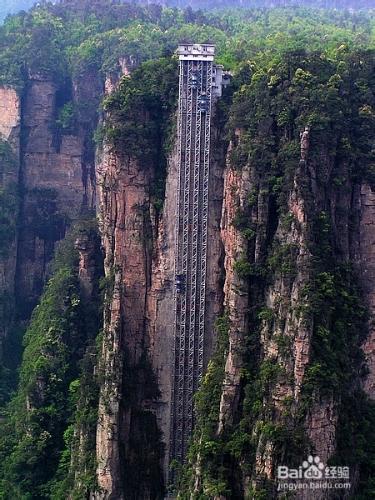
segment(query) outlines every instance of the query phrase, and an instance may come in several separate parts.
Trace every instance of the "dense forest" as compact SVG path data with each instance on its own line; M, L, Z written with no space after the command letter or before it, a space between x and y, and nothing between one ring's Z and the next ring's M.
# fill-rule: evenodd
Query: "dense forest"
M270 7L299 7L304 6L308 7L330 9L345 8L358 10L360 9L373 8L374 4L372 0L218 0L214 1L206 0L202 1L190 0L164 0L151 2L139 0L131 3L137 3L147 5L154 3L166 6L182 8L190 7L194 9L224 8L237 7L253 8ZM8 14L16 13L22 10L28 10L36 3L40 4L42 2L35 2L35 0L3 0L0 9L0 20L4 19Z
M106 0L61 0L8 16L0 27L0 494L2 500L161 499L170 487L183 499L262 499L290 498L277 491L277 465L300 466L308 455L319 455L329 467L351 467L350 486L345 498L366 499L375 497L375 363L373 351L373 214L375 179L375 10L323 10L327 7L372 8L371 1L293 1L237 1L230 10L210 7L228 7L228 2L164 2L167 6ZM163 416L169 412L164 379L168 311L173 311L173 248L175 208L171 200L176 190L176 120L178 85L176 46L184 41L216 44L216 62L230 72L231 83L215 105L212 136L212 191L210 195L210 277L207 334L208 355L202 385L195 398L196 422L186 463L172 463L174 484L166 484L167 425ZM9 12L29 8L31 3L13 1L0 6L0 18ZM344 498L327 492L323 498Z

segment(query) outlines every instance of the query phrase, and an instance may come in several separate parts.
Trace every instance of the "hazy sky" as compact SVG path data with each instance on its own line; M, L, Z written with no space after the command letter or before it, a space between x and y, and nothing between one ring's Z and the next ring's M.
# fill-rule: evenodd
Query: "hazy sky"
M2 19L9 13L18 12L16 11L22 10L26 10L28 9L34 4L35 0L0 0L0 19Z

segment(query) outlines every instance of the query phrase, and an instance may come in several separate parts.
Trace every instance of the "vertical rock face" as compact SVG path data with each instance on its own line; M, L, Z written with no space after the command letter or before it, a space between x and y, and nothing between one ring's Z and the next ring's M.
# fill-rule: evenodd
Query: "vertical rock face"
M308 284L311 255L308 249L307 218L303 191L301 185L307 174L305 160L301 156L301 163L288 196L288 208L291 220L289 228L279 223L277 230L273 229L277 215L273 210L267 184L257 175L256 170L249 165L237 170L229 160L225 173L223 215L221 233L225 249L225 262L226 278L224 286L225 304L229 319L229 345L222 391L218 427L219 435L239 419L239 401L243 390L243 372L246 362L246 350L245 339L254 327L249 325L249 313L259 307L259 301L265 305L259 314L260 322L260 357L263 363L279 367L283 374L269 393L265 390L263 406L272 408L272 420L280 425L287 425L285 406L288 401L294 401L297 407L306 366L309 360L311 325L297 307L305 302L304 287ZM248 273L253 271L240 268L248 258L254 271L264 265L272 240L280 247L293 252L296 273L276 271L272 284L263 288L254 280L249 289ZM260 434L256 457L256 476L271 479L274 473L274 445ZM247 218L247 225L256 229L249 240L246 229L239 227L244 214ZM307 140L305 136L300 152L307 156ZM285 356L285 346L294 346L290 357ZM250 478L245 477L244 484L250 484ZM241 142L241 132L237 131L237 138ZM228 158L232 157L230 148Z
M18 184L19 170L20 134L21 112L20 100L15 90L7 87L0 87L0 139L3 149L0 167L0 189L8 190L9 189L16 193L16 188ZM5 337L12 322L13 312L13 304L15 291L16 256L17 236L15 231L7 243L5 251L0 257L0 341ZM16 226L17 210L17 206L13 206L12 210L12 216L14 220L12 226Z
M209 198L208 241L207 255L206 298L206 326L205 358L204 362L206 366L216 348L216 334L215 329L218 317L223 314L223 299L224 295L223 290L223 286L225 270L223 266L225 250L220 233L220 228L223 204L224 174L226 159L227 142L222 124L220 124L220 111L214 107L214 112L211 130L211 148Z
M369 328L369 334L367 339L363 346L369 372L364 383L364 388L371 398L375 400L375 327L374 323L375 305L375 194L369 185L365 184L361 188L359 199L360 205L360 231L359 246L361 274L361 278L365 296L370 313Z
M259 314L261 320L260 335L262 363L276 366L279 373L272 387L264 397L264 406L269 408L263 418L270 418L275 425L284 426L292 434L296 431L291 418L298 410L306 367L310 360L312 325L311 319L300 310L307 305L306 288L311 280L311 255L309 249L309 215L303 185L310 176L306 167L307 147L307 139L304 135L301 142L301 160L294 177L292 187L288 195L287 205L291 220L288 228L280 220L272 243L283 253L289 253L290 262L284 266L291 266L283 271L282 262L278 263L282 269L276 268L273 283L264 290L264 300L265 308ZM275 476L276 451L273 439L268 439L260 432L256 457L256 476L271 479ZM292 408L286 409L292 400Z
M175 150L169 160L166 184L166 195L162 214L158 224L157 237L154 248L151 272L151 284L148 296L148 303L147 324L150 341L150 357L157 381L160 396L155 405L155 410L165 452L163 463L165 474L168 468L172 389L173 378L175 310L174 297L174 266L175 250L178 179L178 158ZM207 297L206 310L205 366L212 355L215 345L215 323L222 310L222 271L223 249L219 232L222 203L223 183L222 174L223 170L225 141L223 141L222 131L215 125L212 130L212 153L210 169L209 213L208 226L208 242L206 296Z
M41 291L50 260L53 254L55 242L65 235L66 228L78 215L83 207L91 208L94 199L88 178L90 178L90 167L87 166L90 146L93 154L93 147L87 144L86 136L78 131L77 135L62 135L58 133L56 122L57 116L57 103L56 99L58 88L52 81L39 75L32 75L27 88L23 113L23 132L21 182L25 193L22 206L20 235L19 239L17 280L18 298L22 316L27 319ZM96 120L93 118L90 127L86 127L85 134L91 133ZM91 92L98 93L98 89L94 88Z
M234 227L233 222L239 209L245 205L248 194L251 190L250 170L246 168L240 171L233 170L229 161L224 174L224 199L221 226L221 234L225 251L224 268L225 266L224 303L230 320L229 339L229 348L225 368L225 375L221 397L218 433L222 432L227 424L232 424L238 408L241 385L241 370L244 366L243 353L243 347L244 335L248 328L248 312L249 290L235 272L234 267L236 260L247 252L247 242L243 235Z
M99 209L107 279L112 280L105 315L102 369L104 373L99 413L97 441L98 481L105 498L127 498L126 489L132 481L127 474L132 461L132 441L137 434L136 416L142 412L148 415L150 425L155 427L155 435L160 434L161 447L158 457L158 445L153 444L154 465L148 462L145 466L155 473L154 484L150 484L143 469L132 474L140 474L139 483L128 495L140 495L136 498L155 498L162 490L162 481L168 467L174 349L174 262L178 180L178 166L176 149L170 154L166 183L166 195L162 213L157 216L150 202L150 191L153 180L152 168L143 167L136 161L124 158L109 149L105 149L97 167L97 180L100 203ZM211 166L211 187L209 207L209 232L210 240L208 262L206 345L206 361L210 358L215 342L214 324L222 308L221 291L221 271L222 251L219 229L222 201L223 146L219 130L213 129L213 158ZM138 381L129 400L127 386L131 377ZM147 369L149 379L144 383Z
M357 320L357 329L349 334L341 330L340 320L335 319L335 314L347 314L352 300L358 300L355 283L356 269L348 263L359 262L360 280L372 316L374 307L374 195L369 185L359 186L344 158L332 156L331 145L319 143L319 154L310 151L314 131L307 126L300 135L300 144L296 143L295 167L283 193L283 208L278 210L268 179L259 175L256 164L235 165L235 154L241 146L242 130L236 130L227 155L227 163L224 173L224 194L221 225L221 237L225 251L224 307L229 321L228 340L221 389L220 405L211 441L218 440L218 450L222 444L236 447L237 458L230 458L230 451L213 453L213 459L205 450L208 441L213 446L207 434L213 425L211 414L202 432L203 446L198 437L195 444L198 451L191 469L193 478L190 488L194 487L197 494L208 494L213 484L220 492L227 484L230 498L250 498L257 490L276 498L277 465L298 467L308 454L319 456L324 465L335 457L342 444L343 407L342 397L331 388L336 381L330 377L333 368L316 377L316 372L329 365L339 349L352 350L354 371L351 381L347 382L348 397L357 390L360 382L359 340L366 327L352 310L349 330ZM369 370L364 387L370 396L374 396L374 333L370 322L370 334L363 346ZM339 328L331 346L322 336L327 335L328 328ZM251 447L241 453L241 439L251 441ZM314 498L329 498L329 492L314 492ZM352 269L351 281L353 289L345 278L348 266ZM300 491L296 498L312 498L308 493ZM339 172L342 177L341 182L333 182ZM326 310L322 295L330 304ZM224 472L218 472L219 462L223 467ZM353 467L353 485L357 474ZM326 313L330 320L321 319ZM337 367L337 377L342 375ZM214 498L228 498L224 495Z
M89 301L93 294L95 279L97 275L96 254L97 248L96 250L95 242L87 235L81 235L76 239L75 246L79 253L79 267L78 276L80 284L81 293L85 300Z
M68 135L59 126L57 121L62 97L66 89L61 88L44 75L30 74L21 100L14 88L0 87L0 179L2 216L8 228L0 244L0 336L5 338L4 348L7 357L15 363L20 349L13 319L16 311L18 319L27 321L41 294L57 241L62 239L71 223L79 217L82 210L93 209L95 200L93 131L96 125L98 105L102 91L98 74L90 83L85 80L77 82L74 106L78 107L78 100L93 103L90 116L87 105L82 117L78 116L75 130ZM9 334L12 327L14 332Z
M164 467L167 471L169 454L169 440L171 417L171 409L170 404L172 396L174 343L173 333L175 320L174 293L175 238L176 226L178 179L178 160L177 153L175 150L170 158L168 174L166 182L166 195L163 210L163 214L158 227L158 235L155 245L150 291L148 296L147 323L150 340L150 356L157 380L160 395L155 408L159 428L162 433L162 439L165 444Z
M0 87L0 136L11 144L15 152L19 153L19 137L21 117L21 106L19 97L14 89L7 87Z
M146 356L148 342L145 327L147 294L150 280L151 238L149 189L152 173L147 169L143 169L134 161L119 157L113 152L105 151L98 170L100 224L105 255L105 271L107 278L112 281L109 285L110 289L107 293L108 302L105 309L103 350L102 357L103 382L100 400L97 439L98 483L105 493L105 498L125 498L124 479L120 463L120 456L129 460L129 442L132 438L131 434L134 430L134 412L138 411L143 402L141 392L148 389L133 387L129 381L134 376L133 383L140 383L136 375L141 369L141 359ZM129 392L131 386L134 393Z
M242 142L241 130L236 131L235 145L231 145L226 155L221 135L214 127L213 136L213 159L211 167L209 266L207 300L207 359L211 357L215 343L214 322L224 310L229 321L228 342L215 436L223 440L244 418L245 394L262 384L251 430L254 449L253 464L250 468L245 455L238 464L236 495L251 495L253 491L275 483L277 465L286 463L297 467L306 452L316 455L325 463L336 454L340 399L317 389L306 397L306 388L315 357L312 338L316 331L313 289L316 284L318 254L313 255L317 220L331 220L330 240L338 266L360 256L368 302L372 305L372 191L366 186L360 191L349 175L348 165L342 160L339 169L345 181L338 186L332 182L338 168L324 143L320 146L319 155L310 155L311 129L306 127L300 137L293 173L288 182L282 214L278 210L268 179L261 176L255 165L250 163L240 168L233 165L233 149ZM141 467L132 451L139 438L140 414L147 415L149 427L160 433L160 441L164 446L164 454L156 442L151 443L158 462L167 471L173 372L174 284L173 279L175 240L176 194L178 183L178 168L176 150L170 156L166 184L166 196L162 214L157 217L150 201L150 187L153 181L153 169L106 148L98 165L101 228L108 285L102 367L103 373L97 439L98 479L102 491L96 498L128 498L131 471ZM143 473L135 490L143 498L152 498L156 491ZM370 373L366 383L371 394L372 337L363 347L369 358ZM204 490L200 460L198 456L195 480L195 491ZM147 462L147 468L156 474L158 491L162 491L161 473ZM360 205L361 220L354 227L350 224ZM250 368L258 378L246 382ZM285 444L280 446L278 435L284 436ZM359 230L361 234L359 246L355 241Z
M103 95L105 90L103 81L98 72L92 70L89 70L75 77L73 81L73 101L77 107L77 131L76 133L82 146L81 155L82 180L83 196L81 203L84 208L95 208L96 190L95 156L94 132L98 122L98 113Z

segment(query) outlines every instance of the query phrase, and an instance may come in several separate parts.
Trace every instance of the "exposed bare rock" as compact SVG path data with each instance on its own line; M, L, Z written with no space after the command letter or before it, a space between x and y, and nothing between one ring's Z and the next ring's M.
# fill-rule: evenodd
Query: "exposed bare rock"
M94 241L88 234L78 236L75 242L75 246L79 253L79 260L78 275L80 283L80 288L85 299L89 300L92 295L95 282L97 267L95 258L96 246Z
M14 151L18 154L19 150L19 138L21 115L21 106L19 97L16 91L9 87L0 87L0 137L6 140L11 144Z
M103 498L123 499L123 490L121 486L120 455L120 446L126 446L129 436L132 415L131 411L120 407L122 398L123 356L126 351L126 363L129 371L138 363L146 348L145 329L146 305L150 259L147 247L147 233L149 205L148 189L150 181L150 171L143 169L134 161L123 160L110 151L105 150L98 171L100 224L105 255L105 272L108 280L113 280L107 293L107 305L105 309L102 361L103 381L100 398L97 437L98 483L104 494Z
M206 296L205 327L206 331L205 346L205 356L204 365L206 366L213 353L216 346L216 340L215 325L218 318L223 312L223 300L224 296L223 291L224 271L223 267L224 257L224 249L223 242L221 238L221 221L223 205L224 189L224 180L223 175L226 163L226 157L227 143L224 138L224 131L218 126L218 112L214 109L213 123L211 129L211 150L209 204L208 233L207 263L206 284Z
M334 454L336 447L336 429L338 418L337 411L333 399L316 402L311 409L307 418L306 425L307 433L312 445L312 449L311 451L314 455L319 457L324 464L327 464L328 459Z
M137 61L131 56L129 57L123 57L119 59L118 63L118 67L117 71L114 71L106 75L104 87L106 96L115 91L118 87L120 81L122 77L130 77L131 72L135 69L137 65Z
M333 399L316 402L311 409L306 420L306 427L307 433L311 446L310 453L315 457L319 457L321 463L323 463L326 467L328 459L334 455L336 448L336 430L338 421L337 410ZM299 490L296 494L297 500L321 500L331 498L329 490L324 489L312 491L310 488L306 490ZM342 498L347 498L347 493L343 491Z
M148 296L147 324L150 340L150 356L157 379L160 393L156 408L156 414L159 428L163 434L162 438L165 445L164 470L167 471L169 458L169 441L171 417L171 407L173 376L174 346L174 325L175 319L174 296L174 261L176 226L177 200L176 194L178 189L178 170L177 153L175 150L168 161L168 173L166 181L166 195L161 219L158 226L158 231L153 258L153 265L151 277L151 284Z
M304 131L300 133L301 143L301 161L306 161L308 156L310 143L310 127L306 126L308 127L305 127Z
M304 291L309 282L311 273L311 255L308 249L308 232L307 228L308 216L301 187L302 180L307 172L302 161L296 172L293 185L288 198L288 208L290 215L290 228L281 220L275 235L278 247L290 253L290 268L286 273L276 269L275 282L265 291L265 303L273 315L273 322L270 330L269 320L264 320L261 332L261 342L264 355L264 361L269 361L279 366L282 373L274 385L269 396L264 402L264 406L271 405L272 411L272 421L277 425L282 425L294 432L292 419L284 415L286 401L293 401L293 406L297 407L306 367L310 359L310 342L312 331L312 326L311 322L303 311L303 305L307 305L307 298ZM256 458L256 477L274 478L276 465L275 460L275 450L272 442L260 435ZM289 348L282 350L282 346L291 346L291 351Z
M360 209L361 209L359 250L360 254L361 280L370 314L369 329L369 334L366 341L363 346L369 372L364 383L364 388L371 398L375 400L375 327L374 323L375 305L375 194L369 185L364 184L361 188L360 197Z
M156 405L156 413L165 449L163 468L166 474L168 468L169 452L169 442L171 415L171 404L173 377L175 307L174 302L174 255L175 249L178 177L178 162L177 153L175 149L169 158L166 185L166 195L161 216L153 232L156 238L153 255L151 275L151 284L147 298L148 302L147 323L150 341L150 355L155 374L157 378L160 395ZM210 169L209 213L208 226L208 240L206 295L207 299L206 312L205 367L212 354L215 344L215 323L222 310L222 268L223 251L219 231L223 192L223 181L222 177L224 152L225 144L217 127L213 127L212 134L212 155Z
M93 206L95 184L87 181L92 175L94 163L94 153L89 167L90 157L86 137L95 122L95 117L90 117L92 121L81 134L79 130L76 135L58 135L56 129L57 106L56 101L57 86L47 78L39 75L32 75L25 98L23 126L25 139L23 147L22 170L21 180L25 193L22 209L22 223L19 240L17 280L18 298L24 317L27 318L37 300L42 288L56 241L64 237L66 229L72 220L77 218L82 207ZM99 99L100 90L94 87L89 91L80 93L79 98L88 98L94 94Z
M0 166L0 188L9 188L14 189L18 185L19 171L20 132L21 112L21 106L19 97L14 89L7 87L0 87L0 139L7 141L13 156L12 161ZM17 235L15 234L13 240L8 243L8 247L5 255L0 258L0 296L1 300L0 311L0 342L7 334L13 319L13 304L15 292L15 282L17 259ZM17 218L17 207L13 216Z
M235 272L235 262L247 253L247 242L243 235L234 227L233 223L239 209L243 208L251 188L249 167L236 171L228 162L224 175L224 196L221 229L221 235L225 251L224 265L226 276L224 287L224 305L229 317L230 324L229 335L229 350L225 367L225 375L220 405L220 410L218 432L222 432L227 424L233 423L233 417L236 412L238 403L241 377L241 370L244 366L243 355L243 347L244 335L248 328L248 290L242 279Z
M171 413L171 400L174 364L174 265L178 180L178 167L177 150L172 151L168 163L166 183L166 195L162 212L158 215L150 202L149 194L153 180L152 169L141 165L135 160L123 158L106 147L97 162L100 226L105 256L105 270L107 278L114 281L112 294L108 295L105 313L102 369L104 373L104 381L101 390L97 439L98 481L103 491L103 498L123 498L124 492L119 466L120 448L129 453L128 443L132 425L132 410L124 410L122 402L124 367L131 369L139 363L141 357L150 359L152 371L155 375L159 394L157 398L142 400L142 394L137 395L139 405L154 412L161 435L164 451L161 465L167 477ZM206 362L211 356L215 343L214 324L221 311L221 272L222 250L219 230L222 201L222 190L223 146L221 132L213 128L213 156L211 166L211 189L209 197L209 217L208 228L210 241L207 263L207 282L206 341L205 350ZM108 92L118 85L118 75L112 75L106 82ZM122 71L125 75L129 72L123 61Z

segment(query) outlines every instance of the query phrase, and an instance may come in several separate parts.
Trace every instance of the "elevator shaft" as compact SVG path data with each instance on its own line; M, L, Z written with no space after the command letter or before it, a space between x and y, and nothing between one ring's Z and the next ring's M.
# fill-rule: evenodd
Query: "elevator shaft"
M175 325L174 374L172 399L170 449L170 461L175 460L184 463L194 423L194 409L193 398L202 377L205 339L205 309L206 287L209 176L213 62L209 60L180 60L179 75L178 144L179 180L177 207L177 223L175 257Z

